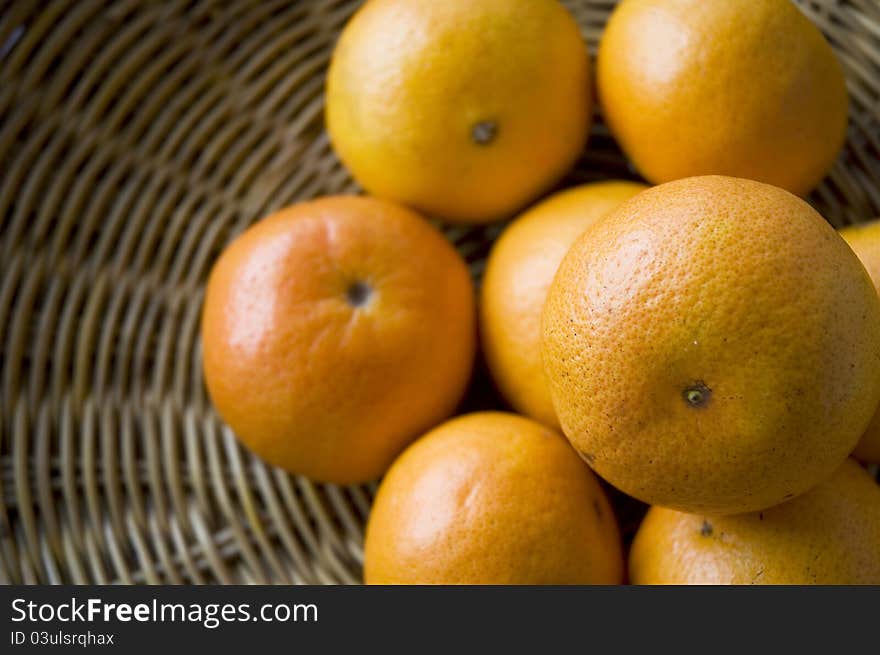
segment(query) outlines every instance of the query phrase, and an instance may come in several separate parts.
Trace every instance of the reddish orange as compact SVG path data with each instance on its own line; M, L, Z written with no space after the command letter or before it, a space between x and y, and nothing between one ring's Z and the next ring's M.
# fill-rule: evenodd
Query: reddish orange
M469 379L475 345L475 313L472 283L465 263L443 236L415 213L394 203L363 197L330 197L289 207L254 225L229 245L214 266L208 283L202 321L205 379L214 404L245 445L272 464L325 482L354 483L379 477L406 443L452 413Z

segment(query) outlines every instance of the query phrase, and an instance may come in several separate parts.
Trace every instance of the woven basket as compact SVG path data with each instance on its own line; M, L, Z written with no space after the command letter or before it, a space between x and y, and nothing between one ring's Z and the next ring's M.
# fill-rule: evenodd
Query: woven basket
M210 0L172 1L23 0L0 4L0 489L0 583L354 583L360 580L363 529L375 485L347 488L317 484L270 468L244 451L211 409L202 385L198 325L204 280L216 255L235 234L276 208L318 195L358 190L330 149L322 119L324 74L337 33L359 3L346 0ZM830 39L846 69L852 103L848 144L828 178L809 200L836 226L880 216L880 3L876 0L802 0L801 7ZM634 175L598 119L587 152L565 183ZM479 279L487 250L500 227L446 228ZM614 1L567 0L593 50ZM478 371L466 408L499 406L484 371Z

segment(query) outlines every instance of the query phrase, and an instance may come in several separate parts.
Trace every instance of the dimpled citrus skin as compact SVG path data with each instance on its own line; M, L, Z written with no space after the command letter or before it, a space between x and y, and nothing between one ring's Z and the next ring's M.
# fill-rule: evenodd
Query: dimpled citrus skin
M344 484L377 479L408 442L452 413L468 382L475 348L475 313L472 283L464 262L446 240L416 213L387 201L361 197L329 197L286 208L252 226L229 245L214 266L208 282L202 320L205 381L216 408L244 444L271 464L319 480Z
M457 417L431 431L408 448L393 465L380 485L367 525L365 545L365 581L369 584L618 584L622 582L623 560L618 528L612 510L596 477L581 461L562 436L529 419L508 413L484 412Z
M850 226L840 230L840 234L849 244L866 268L876 288L880 291L880 218L868 223ZM880 463L880 409L878 409L866 431L859 442L853 454L856 458L867 462Z
M880 301L864 268L841 237L805 202L781 189L753 181L709 175L672 182L642 192L607 215L577 240L562 262L550 290L543 317L543 357L550 389L563 431L594 470L619 489L646 502L690 512L725 514L763 509L806 491L831 473L851 452L880 401Z
M483 348L492 376L502 393L514 409L554 428L559 427L545 380L540 349L541 315L548 290L559 264L572 244L581 233L610 210L647 187L641 184L625 181L608 181L583 185L555 194L524 213L508 226L493 247L488 259L481 290L480 319Z
M831 477L800 497L760 512L725 517L708 517L655 507L650 510L639 529L630 552L629 575L633 584L756 584L831 585L880 584L880 487L854 460L847 460Z
M627 154L646 178L657 184L693 175L722 174L768 182L803 196L817 184L831 166L845 139L848 102L843 72L833 52L818 30L790 0L623 0L613 13L600 42L597 64L597 88L607 123Z
M554 183L573 164L585 144L591 120L590 66L587 50L575 21L557 0L369 0L344 28L328 71L326 121L333 147L359 183L373 194L397 200L432 215L459 222L487 222L513 213Z

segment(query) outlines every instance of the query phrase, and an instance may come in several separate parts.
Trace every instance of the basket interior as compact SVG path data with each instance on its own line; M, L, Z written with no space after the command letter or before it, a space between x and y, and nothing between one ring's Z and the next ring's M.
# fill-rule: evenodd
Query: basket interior
M359 191L331 150L323 126L323 77L337 34L359 3L348 0L228 0L79 2L17 0L0 6L0 397L0 583L355 583L360 580L363 528L376 485L345 488L316 484L269 467L245 452L211 409L201 379L198 321L204 282L214 258L235 234L277 208L318 195ZM874 0L800 0L800 6L831 40L847 72L851 103L848 143L833 169L809 200L835 227L880 216L880 5ZM597 117L587 151L562 185L609 178L637 178ZM487 251L502 225L469 228L443 226L479 281ZM566 0L593 52L613 1ZM462 409L504 407L480 365ZM634 528L642 506L614 495L626 534Z

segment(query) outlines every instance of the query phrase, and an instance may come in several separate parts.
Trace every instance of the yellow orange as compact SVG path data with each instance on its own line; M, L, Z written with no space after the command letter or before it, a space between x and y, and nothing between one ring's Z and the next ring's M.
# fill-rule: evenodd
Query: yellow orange
M362 482L380 476L409 441L448 416L454 409L469 378L475 346L475 314L472 284L465 264L444 237L412 211L389 202L362 197L329 197L286 208L252 226L227 247L214 266L208 283L202 319L205 381L215 406L244 444L271 464L320 480L338 483Z
M607 123L625 151L645 177L656 184L693 175L722 174L764 181L803 195L818 183L832 164L845 139L848 102L843 71L834 53L819 31L790 0L623 0L613 13L600 41L597 68L598 91Z
M524 213L507 227L490 252L481 288L481 329L483 348L492 376L502 393L514 409L552 427L559 427L544 376L540 349L541 315L549 287L561 261L576 238L602 216L646 187L638 183L623 181L608 181L583 185L557 193Z
M726 514L759 510L801 494L831 474L852 451L880 401L880 301L868 275L845 241L804 201L779 188L749 180L712 176L675 181L649 189L619 206L580 237L563 260L549 292L543 320L543 357L554 406L565 434L596 471L619 489L648 503L691 512Z
M732 516L716 517L684 513L657 507L651 509L640 527L631 549L629 573L633 584L746 584L833 585L880 584L880 486L852 460L848 460L830 478L798 498L760 512Z
M623 566L620 538L612 510L597 480L560 435L531 420L511 414L486 412L460 416L438 427L414 443L395 462L381 484L368 521L365 545L365 581L371 584L620 584Z
M866 268L876 288L880 291L880 219L868 223L855 225L843 229L839 232L849 244ZM853 454L859 459L867 462L880 463L880 410L878 410L872 419L870 424L858 444Z
M591 120L590 69L587 50L574 20L557 0L369 0L346 25L332 58L327 81L326 122L333 147L359 183L371 193L405 203L431 215L462 222L484 222L512 214L554 183L574 162L585 144Z

